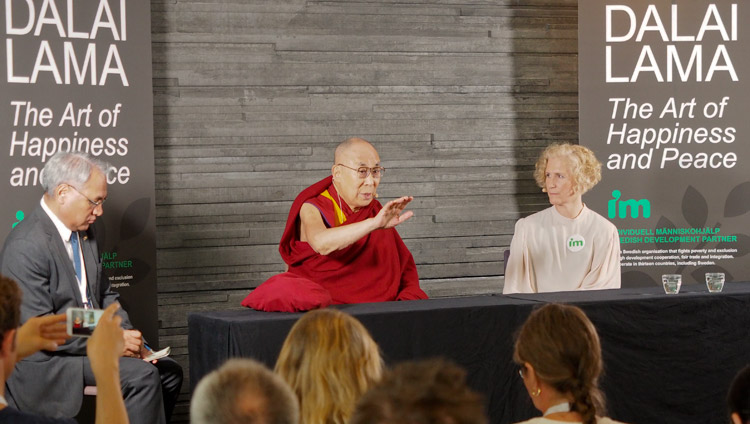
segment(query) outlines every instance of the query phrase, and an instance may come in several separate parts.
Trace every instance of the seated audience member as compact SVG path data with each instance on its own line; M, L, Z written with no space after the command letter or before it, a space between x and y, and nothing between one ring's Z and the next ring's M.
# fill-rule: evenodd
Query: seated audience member
M190 408L190 424L299 424L299 410L297 398L286 383L264 365L252 359L231 359L218 369L205 376L199 383L194 392Z
M394 227L408 220L414 214L403 210L413 198L406 196L390 201L383 206L377 201L377 189L385 172L377 152L369 142L359 138L352 138L343 142L336 148L330 176L303 190L293 202L279 248L282 257L289 271L272 277L248 295L242 304L255 309L269 311L302 311L337 304L423 299L428 298L420 288L414 259Z
M750 424L750 366L747 366L736 375L731 385L728 396L728 402L730 418L732 424Z
M31 355L40 350L54 350L67 339L65 320L66 316L62 314L31 318L19 329L20 317L21 291L13 280L0 275L0 332L2 332L2 345L0 349L0 369L2 373L0 380L0 424L76 424L75 420L67 418L50 418L19 411L7 405L5 401L5 382L12 372L17 361ZM113 304L105 310L87 345L87 354L97 382L96 424L121 424L129 422L122 397L119 380L119 357L124 345L120 317L115 314L120 304ZM68 381L58 381L52 384L67 385ZM38 399L40 403L48 399Z
M380 379L384 367L377 345L363 325L350 315L334 309L320 309L307 313L298 320L290 331L282 347L274 370L289 384L300 402L300 423L343 424L347 422L359 397Z
M385 373L383 380L364 395L358 403L349 424L484 424L488 422L485 412L482 397L467 386L465 371L456 365L444 360L434 359L417 362L410 362L399 364L391 371Z
M619 237L616 227L606 219L586 207L581 197L601 180L601 164L590 149L579 145L555 144L546 148L536 162L534 175L537 183L548 196L551 207L517 221L511 244L505 277L504 294L617 288L621 286Z
M548 304L532 312L521 328L514 347L514 360L520 367L519 373L534 405L544 416L525 421L524 424L551 424L563 422L589 424L612 424L617 422L605 417L599 417L605 413L605 399L598 385L602 368L601 349L598 335L595 328L581 309L574 306L555 304Z

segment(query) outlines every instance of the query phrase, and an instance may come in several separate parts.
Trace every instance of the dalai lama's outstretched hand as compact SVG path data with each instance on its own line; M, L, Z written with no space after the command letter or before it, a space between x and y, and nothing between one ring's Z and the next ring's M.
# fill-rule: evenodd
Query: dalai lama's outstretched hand
M393 200L385 204L375 217L376 222L378 223L378 227L383 229L392 228L404 222L414 216L412 211L403 212L406 206L413 200L413 196L405 196L398 199Z
M362 221L331 228L327 228L324 223L319 210L311 204L303 204L299 214L301 223L300 230L301 235L300 240L308 242L314 251L322 255L327 255L332 252L347 247L373 231L383 229L392 228L404 222L414 215L411 211L404 212L404 208L414 199L410 196L405 196L386 203L376 216Z

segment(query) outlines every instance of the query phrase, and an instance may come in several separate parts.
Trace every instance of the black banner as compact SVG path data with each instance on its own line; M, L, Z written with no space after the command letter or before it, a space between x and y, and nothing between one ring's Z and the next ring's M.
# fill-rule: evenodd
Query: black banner
M5 60L0 88L0 129L5 153L0 155L4 175L0 180L5 201L0 206L0 238L4 239L13 226L38 205L43 192L40 183L40 173L47 160L57 151L86 151L112 164L107 172L108 196L103 215L96 224L101 241L104 272L113 288L121 293L122 302L133 322L152 342L157 340L153 124L153 104L151 67L150 2L118 0L6 0L2 6L3 39L0 45L0 55Z
M750 249L750 238L747 234L750 221L750 176L747 171L750 161L750 120L746 117L750 106L750 3L735 1L658 0L646 1L580 0L579 8L580 143L592 149L604 165L602 182L587 196L587 204L617 225L621 237L623 286L660 284L660 274L682 273L684 283L705 283L705 272L726 272L727 281L749 280L750 262L745 257Z

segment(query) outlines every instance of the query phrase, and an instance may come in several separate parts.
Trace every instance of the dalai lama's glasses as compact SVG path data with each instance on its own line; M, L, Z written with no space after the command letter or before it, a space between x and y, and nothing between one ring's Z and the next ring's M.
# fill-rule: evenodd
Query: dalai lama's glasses
M354 168L347 166L343 164L338 164L335 166L342 166L349 169L356 171L358 178L362 179L366 179L368 175L372 175L373 179L380 179L385 172L385 168L380 166L371 168L365 167Z

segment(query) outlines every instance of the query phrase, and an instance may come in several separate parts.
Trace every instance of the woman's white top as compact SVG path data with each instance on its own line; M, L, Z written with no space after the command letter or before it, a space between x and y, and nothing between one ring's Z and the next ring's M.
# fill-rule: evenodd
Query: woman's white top
M580 214L573 219L562 216L554 206L517 221L510 249L510 253L505 276L504 294L519 293L531 293L620 288L621 284L619 235L615 226L606 219L584 205Z

